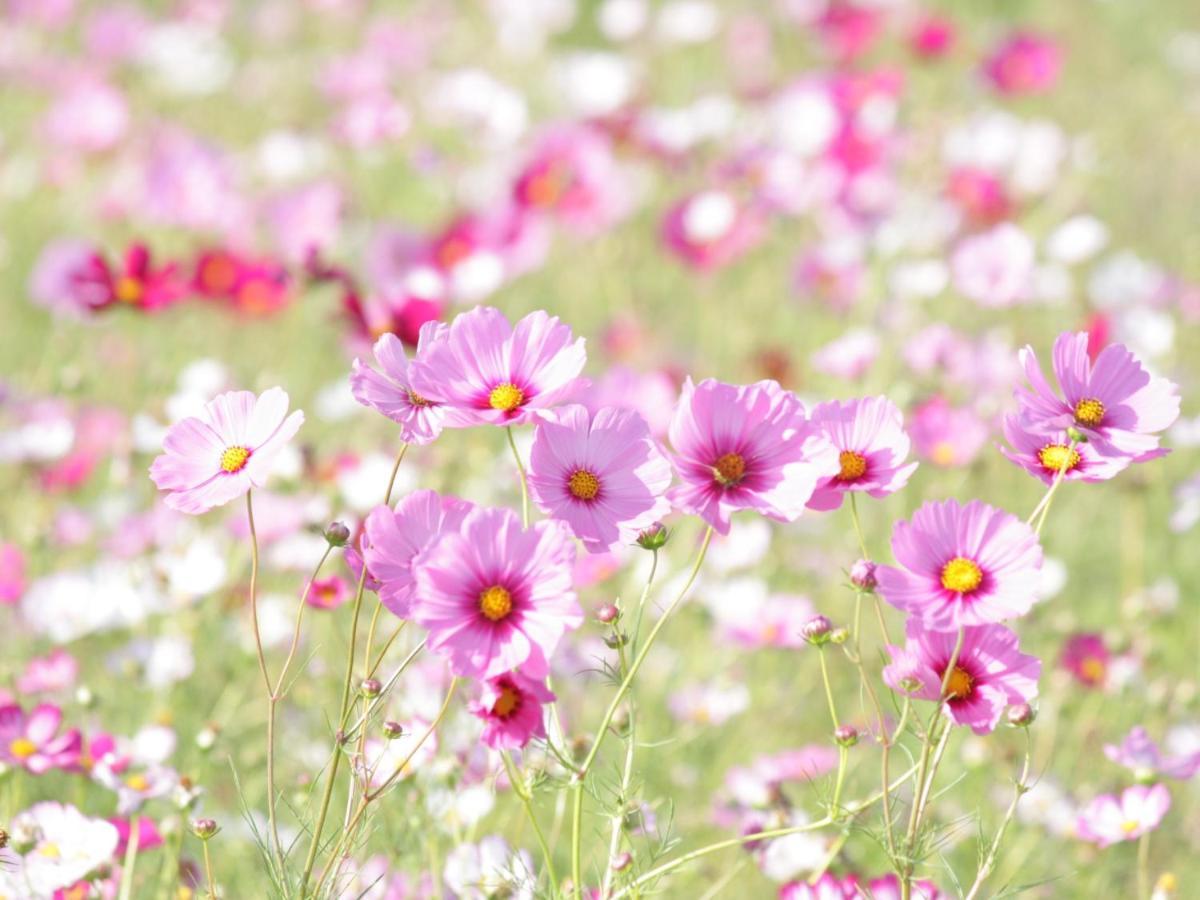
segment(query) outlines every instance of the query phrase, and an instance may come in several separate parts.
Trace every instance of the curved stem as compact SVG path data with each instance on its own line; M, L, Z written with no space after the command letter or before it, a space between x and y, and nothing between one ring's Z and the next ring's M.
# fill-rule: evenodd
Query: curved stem
M510 783L522 804L530 822L543 857L545 866L552 890L551 896L558 896L558 882L553 861L553 857L532 805L532 796L522 775L516 768L508 751L501 751L501 755Z
M1014 817L1019 800L1029 789L1027 782L1031 766L1032 750L1032 741L1026 728L1026 747L1021 774L1014 785L1014 795L999 826L996 836L990 847L984 860L980 866L975 879L968 891L964 896L964 900L974 900L986 879L992 872L997 860L999 849L1008 828Z
M521 489L522 513L522 521L523 527L528 528L530 519L530 506L526 470L517 447L512 426L506 426L506 431L508 442L518 469Z

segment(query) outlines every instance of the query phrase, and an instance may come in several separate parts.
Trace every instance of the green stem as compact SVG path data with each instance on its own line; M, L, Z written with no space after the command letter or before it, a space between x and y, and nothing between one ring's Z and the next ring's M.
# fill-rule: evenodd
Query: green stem
M1139 900L1149 900L1151 893L1149 873L1149 856L1151 832L1147 831L1139 838L1137 857L1137 880Z
M979 868L976 878L966 894L963 900L974 900L986 879L992 872L997 860L1000 846L1008 828L1014 817L1019 800L1030 789L1027 781L1030 772L1032 755L1032 741L1026 727L1026 746L1021 774L1014 785L1014 794L986 856Z
M522 521L523 527L528 528L530 519L530 506L526 470L517 447L512 426L506 426L506 431L508 442L518 469L521 489L522 513Z
M123 862L121 885L118 900L129 900L132 896L135 870L139 847L139 817L135 814L130 820L130 830L128 842Z
M501 750L501 755L510 783L521 802L531 824L544 859L547 874L551 884L553 898L558 895L558 883L551 851L538 821L532 805L532 797L521 773L517 771L509 753Z
M207 839L202 840L203 855L205 870L205 875L208 887L209 900L217 900L216 885L214 880L209 848Z

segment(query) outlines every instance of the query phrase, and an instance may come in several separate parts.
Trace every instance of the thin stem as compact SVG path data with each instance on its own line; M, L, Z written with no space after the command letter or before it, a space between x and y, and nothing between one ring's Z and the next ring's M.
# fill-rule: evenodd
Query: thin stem
M1149 855L1151 831L1147 831L1139 838L1137 857L1137 880L1139 900L1148 900L1151 896L1149 873Z
M517 447L512 426L506 426L506 431L508 442L518 469L521 489L522 513L522 523L525 528L529 527L530 515L530 506L526 470Z
M1027 781L1030 772L1032 755L1032 740L1026 728L1026 746L1021 774L1014 785L1014 794L986 856L977 873L975 880L965 895L963 900L973 900L978 894L984 882L993 870L997 860L1001 844L1008 828L1014 817L1019 800L1030 789Z
M140 831L139 824L140 818L135 814L130 820L130 828L128 842L123 862L121 884L118 900L129 900L132 896L136 863L138 856Z
M821 819L802 825L757 832L717 842L697 849L653 869L634 880L631 884L614 894L612 900L618 900L634 890L697 859L728 848L741 846L748 843L814 831L835 824L830 815ZM883 791L878 791L848 808L851 813L856 815L871 806L883 796ZM918 767L914 765L889 786L893 791L913 776Z
M547 874L551 884L552 892L551 896L558 896L558 882L553 861L553 857L532 805L532 796L522 774L516 768L509 753L501 750L501 754L510 783L521 802L532 827L544 859Z
M833 729L836 730L840 725L831 687L823 645L818 648L818 655L824 689L832 722Z
M870 560L870 556L867 548L857 508L856 495L855 491L849 491L851 516L855 532L858 540L861 553L864 560Z
M203 855L205 871L205 875L208 887L209 900L217 900L217 896L215 883L208 844L209 840L202 840Z
M340 748L341 733L334 735L335 744L333 757L307 854L299 888L299 898L305 900L307 888L315 862L334 789L342 755ZM339 722L345 724L348 714L359 618L365 586L367 571L364 557L355 595L349 648ZM399 469L409 446L406 442L401 446L390 475L383 503L389 504Z
M1071 455L1077 446L1077 442L1073 440L1068 446L1066 456L1063 463L1058 470L1048 490L1031 514L1027 520L1027 524L1033 524L1036 517L1037 523L1034 527L1035 533L1039 535L1044 524L1054 497L1059 487L1064 480L1068 470L1068 465Z

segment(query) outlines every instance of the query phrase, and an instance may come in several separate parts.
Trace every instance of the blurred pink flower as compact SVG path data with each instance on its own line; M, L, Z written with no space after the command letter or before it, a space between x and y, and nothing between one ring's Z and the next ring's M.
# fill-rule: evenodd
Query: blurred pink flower
M942 395L934 395L914 408L909 427L909 433L919 456L940 467L956 467L969 465L978 455L989 437L989 429L974 411L966 407L954 408Z
M1072 634L1064 643L1060 658L1060 664L1074 675L1077 680L1088 687L1102 687L1107 683L1111 659L1111 655L1101 635L1093 633Z
M576 551L564 528L557 523L539 522L524 530L517 515L507 509L474 509L456 530L442 535L413 560L415 592L411 610L412 619L429 630L428 648L447 658L454 672L478 678L496 677L519 667L527 677L540 678L548 675L550 658L565 632L579 627L584 619L570 580Z
M669 431L675 464L683 483L671 489L668 496L676 507L701 517L720 534L728 534L732 512L749 508L778 521L793 521L801 515L819 480L838 472L837 452L815 426L807 422L803 406L795 396L770 380L746 386L737 386L708 379L695 386L689 377L684 384Z
M880 339L874 331L863 329L853 329L815 351L809 360L815 370L831 377L854 381L862 378L874 363L880 350Z
M288 394L276 386L256 397L251 391L224 392L205 405L201 416L185 418L171 427L164 439L164 453L155 459L150 469L150 476L158 488L166 492L165 505L181 512L199 514L225 504L255 487L265 486L274 459L304 422L304 412L296 411L288 415Z
M21 767L34 774L42 774L54 768L69 768L76 764L80 756L81 738L79 731L74 729L59 733L63 717L60 707L47 703L40 704L26 714L18 704L8 703L0 707L0 762Z
M351 587L344 579L336 575L313 580L306 599L307 604L312 607L322 609L336 609L349 600L352 592Z
M21 549L15 544L7 542L0 542L0 605L14 605L19 602L26 589L26 566L25 557Z
M23 694L63 692L73 687L77 678L79 669L78 663L73 656L62 648L55 648L48 655L31 659L17 681L17 690Z
M950 260L954 286L962 295L984 307L1007 307L1027 300L1030 295L1036 261L1034 244L1025 232L1013 224L1004 222L986 232L967 236L955 247Z
M339 235L344 199L341 189L331 182L323 181L300 187L273 199L265 206L264 217L275 247L285 261L294 265L302 263L314 252L328 251Z
M946 713L954 724L969 726L976 734L987 734L994 729L1007 706L1031 702L1037 698L1041 663L1037 658L1020 652L1017 635L1001 625L966 626L961 651L946 685ZM956 633L926 630L915 618L907 623L905 648L889 647L892 661L883 671L884 681L895 690L928 700L938 700L942 695L942 685L957 639Z
M687 265L703 273L731 264L758 242L764 231L764 222L760 213L745 206L730 192L716 187L685 197L669 210L662 224L662 238L668 249Z
M518 205L532 213L550 215L572 230L586 236L611 226L627 212L630 206L627 187L614 159L608 139L600 132L584 126L566 125L551 128L536 141L513 185L513 198Z
M1159 776L1183 780L1191 779L1200 769L1200 750L1173 756L1163 754L1143 726L1135 726L1119 745L1104 745L1104 753L1110 760L1131 770L1139 781L1147 781Z
M109 150L118 145L126 133L130 118L128 105L123 94L106 82L96 77L69 78L54 100L44 119L45 134L50 142L70 149L88 153L97 153Z
M1152 786L1136 785L1126 788L1119 797L1107 794L1096 797L1081 811L1077 825L1077 834L1082 839L1096 844L1101 848L1125 841L1136 841L1143 835L1156 829L1171 806L1171 797L1165 785L1157 784Z
M1063 52L1058 44L1050 38L1030 32L1021 31L1009 36L997 46L983 64L983 74L996 90L1006 95L1037 94L1048 92L1056 85L1063 63Z

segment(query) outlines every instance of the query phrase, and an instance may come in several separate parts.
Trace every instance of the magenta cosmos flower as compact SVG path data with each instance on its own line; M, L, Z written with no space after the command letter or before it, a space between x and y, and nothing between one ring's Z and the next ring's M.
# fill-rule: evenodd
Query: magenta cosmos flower
M1096 797L1081 811L1076 828L1078 836L1103 848L1124 841L1133 841L1158 827L1171 805L1170 795L1165 785L1157 784L1152 786L1136 785L1125 789L1119 797L1107 794Z
M26 714L18 704L10 703L0 706L0 762L22 767L34 774L40 774L55 768L70 768L78 763L82 742L80 734L75 728L59 734L62 718L62 710L54 704L40 704Z
M963 507L953 500L925 503L908 522L896 522L890 544L899 567L879 566L876 571L878 590L890 604L910 614L930 630L953 631L963 625L978 625L1022 615L1032 607L1040 578L1043 551L1033 530L1014 516L976 500Z
M1180 403L1177 386L1166 379L1151 376L1129 350L1119 343L1104 348L1092 363L1088 354L1088 336L1086 332L1060 334L1053 346L1053 370L1063 396L1055 392L1045 379L1033 349L1027 345L1019 355L1031 388L1016 390L1023 428L1052 435L1070 428L1078 429L1101 455L1131 457L1134 462L1142 462L1164 455L1157 433L1169 427L1179 415Z
M156 458L150 468L150 476L158 488L168 492L164 500L167 506L183 513L199 514L222 505L256 487L266 484L273 460L304 421L304 412L296 411L288 415L289 395L276 386L257 396L248 391L229 392L219 395L207 404L199 417L188 417L171 426L164 440L164 454Z
M601 553L635 542L640 532L667 515L671 507L664 495L672 479L672 466L653 439L645 420L634 411L611 408L601 409L592 416L584 406L573 405L553 414L545 414L537 426L530 455L529 488L533 499L546 514L565 522L591 553Z
M410 368L411 386L420 396L449 406L445 425L460 427L481 424L511 425L530 421L534 412L565 401L579 385L579 375L586 360L583 338L574 339L569 328L543 311L534 311L512 326L498 309L479 307L457 316Z
M816 405L808 421L821 430L839 454L839 473L820 480L807 506L817 510L839 509L847 491L862 491L878 499L904 487L918 463L903 463L910 450L910 441L903 428L903 418L898 408L884 396L870 398L828 402Z
M957 725L969 726L977 735L993 731L1006 706L1032 702L1037 697L1041 663L1037 658L1020 652L1017 637L1011 630L999 625L965 627L962 648L946 686L948 717ZM893 662L884 669L884 678L889 686L923 699L937 701L941 696L941 688L957 639L956 634L926 630L917 621L909 619L906 631L906 647L889 647Z
M353 364L351 387L354 398L362 405L376 410L399 425L401 441L420 445L429 443L436 439L442 430L444 411L439 404L424 397L412 388L409 375L410 366L401 341L395 334L388 333L381 336L374 345L373 352L381 371L376 370L356 359ZM418 359L423 350L435 341L444 328L440 323L429 323L421 328L417 352Z
M1105 745L1104 752L1110 760L1131 770L1139 781L1147 781L1159 776L1183 780L1191 779L1200 769L1200 750L1177 755L1164 754L1142 726L1135 726L1119 745Z
M667 494L674 506L701 517L722 534L729 533L731 512L750 508L778 521L793 521L800 516L820 479L835 476L840 470L837 451L807 419L800 400L773 381L763 381L747 386L736 386L709 379L695 385L687 378L668 431L682 483Z
M415 588L411 610L412 619L429 630L428 646L448 659L455 674L490 679L520 667L526 676L539 679L548 673L548 660L565 631L579 627L583 619L571 582L575 551L567 531L557 522L540 522L524 530L518 517L508 509L477 509L468 514L458 529L444 534L418 555L413 564Z
M499 750L521 749L534 738L546 738L543 705L556 700L555 696L541 681L528 678L515 671L482 682L480 699L471 705L471 712L486 723L481 739L486 746Z
M401 618L409 619L414 590L413 559L443 533L457 530L475 505L454 497L443 497L433 490L421 490L408 495L396 504L394 510L382 505L370 513L365 522L366 543L365 556L368 570L379 583L379 596L385 607Z
M1093 482L1108 480L1126 468L1132 460L1126 456L1104 456L1090 443L1076 443L1074 447L1067 431L1044 433L1034 433L1023 428L1019 415L1006 415L1001 428L1011 448L1000 445L1000 452L1011 461L1048 485L1054 482L1060 471L1064 470L1063 479Z

